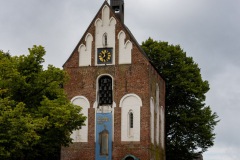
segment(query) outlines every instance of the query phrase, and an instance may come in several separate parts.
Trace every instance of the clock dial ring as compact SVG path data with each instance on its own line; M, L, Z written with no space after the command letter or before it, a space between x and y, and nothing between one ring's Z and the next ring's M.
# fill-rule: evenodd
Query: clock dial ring
M112 48L99 48L98 51L97 60L98 58L98 64L111 64L112 62Z

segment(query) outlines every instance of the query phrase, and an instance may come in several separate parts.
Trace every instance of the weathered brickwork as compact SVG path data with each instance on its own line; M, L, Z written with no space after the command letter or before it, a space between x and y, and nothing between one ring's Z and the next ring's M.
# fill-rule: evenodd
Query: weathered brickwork
M111 75L113 78L113 98L116 105L114 112L114 140L112 146L113 149L112 160L120 160L128 154L131 154L143 160L157 159L164 160L165 154L164 149L155 143L151 144L150 133L150 97L156 97L156 84L158 84L160 93L159 95L160 99L159 105L165 107L165 82L150 63L139 47L132 35L126 33L130 33L125 27L115 16L111 10L110 14L117 19L116 32L115 59L115 65L95 66L95 43L93 39L91 62L93 65L84 67L79 67L79 57L78 48L81 43L85 44L84 38L88 32L95 37L95 28L94 23L97 18L101 18L101 8L73 52L63 67L68 74L70 78L67 84L63 85L65 90L69 99L69 100L76 96L84 96L90 101L90 107L88 113L88 138L88 142L81 143L81 142L71 144L69 147L63 147L61 153L61 160L95 160L95 109L93 105L96 100L97 79L100 75L105 74ZM119 106L120 101L123 96L130 93L133 93L137 95L142 99L143 105L141 108L141 117L140 142L121 142L121 109ZM117 35L122 29L126 34L126 41L129 40L133 43L132 54L132 64L119 65L118 62L119 48ZM164 131L160 131L160 133L164 133Z

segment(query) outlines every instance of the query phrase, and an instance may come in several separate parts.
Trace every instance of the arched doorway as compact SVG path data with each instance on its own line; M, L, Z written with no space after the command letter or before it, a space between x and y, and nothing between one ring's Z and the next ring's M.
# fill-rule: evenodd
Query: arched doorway
M138 158L133 155L127 155L121 160L140 160Z

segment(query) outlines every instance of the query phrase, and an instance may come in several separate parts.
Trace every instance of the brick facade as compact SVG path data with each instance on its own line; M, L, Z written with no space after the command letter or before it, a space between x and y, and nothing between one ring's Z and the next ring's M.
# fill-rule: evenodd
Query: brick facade
M88 111L88 137L88 142L77 142L72 144L68 147L63 147L61 153L61 160L95 160L95 109L93 105L96 100L96 84L97 79L100 75L107 74L113 76L113 99L116 104L114 111L114 140L112 144L112 160L120 160L128 154L131 154L143 160L157 159L164 160L165 158L165 149L156 143L152 144L150 137L150 101L151 97L156 97L156 84L159 84L160 98L159 105L165 107L165 82L150 63L147 57L146 57L134 38L128 30L114 14L115 13L111 10L110 15L116 18L117 22L116 27L116 36L122 29L126 34L126 40L131 40L133 44L132 53L132 64L118 64L119 46L118 40L116 37L115 54L115 65L95 66L95 41L93 40L91 61L93 65L84 67L79 67L79 59L78 46L85 43L84 39L87 33L92 34L95 38L95 28L94 23L96 19L102 16L101 8L69 58L63 66L64 70L69 74L70 79L64 87L65 90L69 99L71 99L76 96L84 96L90 101L90 107ZM140 132L141 134L139 142L121 142L121 109L119 106L120 101L123 96L130 93L133 93L137 95L141 98L143 105L141 108L141 125ZM102 4L110 7L106 1ZM160 134L164 134L164 131L160 131Z

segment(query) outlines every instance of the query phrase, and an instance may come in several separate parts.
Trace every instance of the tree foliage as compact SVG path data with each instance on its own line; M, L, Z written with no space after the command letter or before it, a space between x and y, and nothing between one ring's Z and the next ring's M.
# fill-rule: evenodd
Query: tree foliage
M82 107L72 105L67 98L62 87L67 79L66 73L62 70L51 65L50 64L46 70L43 66L45 51L42 46L33 46L33 48L29 49L29 55L13 56L0 50L0 159L50 159L58 159L60 155L60 146L67 146L71 141L70 135L73 129L78 129L83 125L86 118L80 112Z
M209 89L209 85L207 81L202 80L201 74L198 65L194 62L192 57L187 57L186 54L179 45L170 45L166 42L155 41L150 38L142 43L142 47L152 63L160 74L165 78L166 84L166 150L167 160L192 160L195 155L200 152L201 153L205 151L214 144L215 135L213 132L214 128L218 122L216 113L212 112L209 106L204 105L205 95Z

